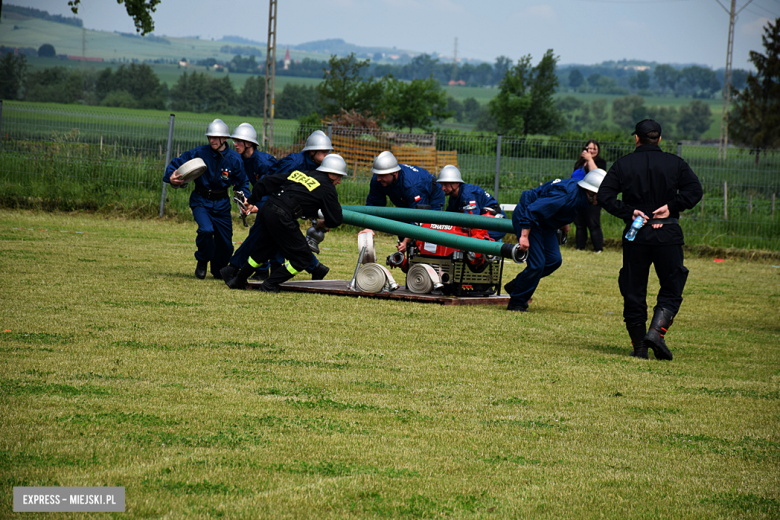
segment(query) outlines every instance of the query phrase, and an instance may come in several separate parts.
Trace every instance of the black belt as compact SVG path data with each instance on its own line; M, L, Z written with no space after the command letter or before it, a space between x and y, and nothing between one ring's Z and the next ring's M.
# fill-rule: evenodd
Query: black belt
M678 224L679 220L676 218L665 218L663 219L649 219L647 223L648 224Z
M224 199L228 197L228 190L213 191L200 186L196 185L195 190L198 194L211 201Z

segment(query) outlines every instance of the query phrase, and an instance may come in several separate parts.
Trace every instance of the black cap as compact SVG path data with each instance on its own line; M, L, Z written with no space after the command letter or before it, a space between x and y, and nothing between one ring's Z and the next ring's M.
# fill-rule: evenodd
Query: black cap
M646 137L649 133L653 132L657 132L660 137L661 133L661 128L660 124L655 121L651 119L645 119L636 124L635 130L631 135L637 135L641 137Z

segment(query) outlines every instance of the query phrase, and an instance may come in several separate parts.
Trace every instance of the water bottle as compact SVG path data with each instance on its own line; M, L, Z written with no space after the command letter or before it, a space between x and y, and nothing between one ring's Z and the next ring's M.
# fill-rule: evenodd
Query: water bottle
M632 241L634 240L639 230L643 225L644 220L642 216L637 216L632 223L632 224L625 236L626 240Z

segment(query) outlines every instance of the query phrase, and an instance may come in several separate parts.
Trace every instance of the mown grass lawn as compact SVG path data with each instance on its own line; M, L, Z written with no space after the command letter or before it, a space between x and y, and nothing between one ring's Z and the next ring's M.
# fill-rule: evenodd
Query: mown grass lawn
M622 257L617 250L597 255L565 249L563 267L541 283L528 314L515 314L493 306L457 307L294 293L268 295L252 291L229 291L221 281L193 277L195 224L153 220L108 220L97 216L0 211L0 516L11 517L13 486L125 486L127 517L225 518L460 518L571 517L776 518L780 516L780 320L780 269L769 262L688 258L690 273L682 310L667 337L675 356L673 363L630 359L616 280ZM327 236L320 259L331 267L330 279L350 279L357 254L355 234L336 231ZM377 238L379 258L392 252L392 237ZM505 281L522 268L507 263Z

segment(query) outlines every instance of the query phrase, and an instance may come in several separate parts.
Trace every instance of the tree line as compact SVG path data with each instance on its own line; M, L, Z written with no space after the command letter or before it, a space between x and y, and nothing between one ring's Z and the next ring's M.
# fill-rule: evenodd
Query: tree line
M344 58L332 56L324 70L323 80L316 88L289 84L276 96L276 118L316 121L348 113L350 124L362 119L374 127L384 125L402 128L433 129L435 124L449 118L476 123L476 130L515 135L602 132L630 130L641 119L654 118L668 129L676 128L675 138L698 138L709 129L712 114L708 105L699 99L679 108L659 106L647 107L641 95L628 95L614 100L609 115L607 99L597 99L587 104L572 96L554 99L561 82L557 67L558 58L550 48L535 66L529 54L515 62L501 60L496 66L504 69L497 94L485 107L472 98L462 102L446 96L432 70L433 60L422 57L415 63L417 73L430 72L426 78L404 79L388 73L379 79L369 74L372 66L369 60L359 61L354 54ZM196 71L184 73L170 89L158 79L153 70L146 64L121 65L118 70L86 71L57 67L27 74L25 57L6 53L0 59L0 96L5 99L87 104L200 112L214 112L262 117L265 91L264 76L250 76L239 93L228 75L218 78ZM758 71L747 75L744 89L734 91L735 103L731 116L733 141L753 147L780 147L780 35L776 21L768 24L763 40L766 54L751 50L751 61ZM712 76L690 66L676 75L669 67L657 66L655 80L662 88L671 89L683 83L702 92L715 88ZM649 73L641 70L633 84L641 91L650 88ZM603 78L581 78L597 87L606 88ZM245 60L256 63L253 55Z

